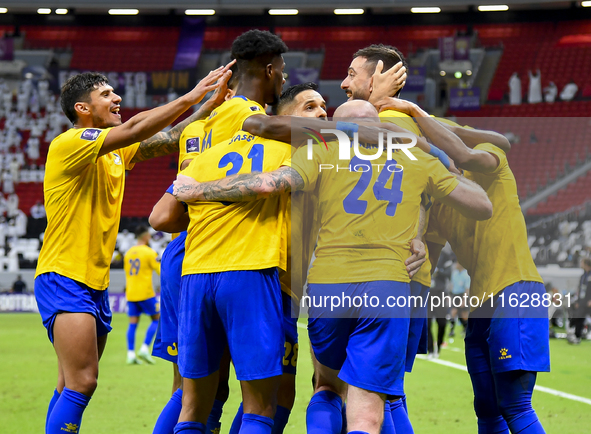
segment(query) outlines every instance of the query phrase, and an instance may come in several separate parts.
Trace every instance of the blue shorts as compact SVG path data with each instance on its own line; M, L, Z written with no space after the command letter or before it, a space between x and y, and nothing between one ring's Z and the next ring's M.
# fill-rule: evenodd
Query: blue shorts
M162 255L161 266L161 292L160 296L161 308L161 326L162 340L165 342L178 342L178 306L181 282L182 268L182 264L185 254L185 241L188 233L184 231L176 238L169 243Z
M184 378L203 378L218 370L225 347L228 346L238 380L245 381L262 379L282 375L285 336L283 328L283 317L281 291L277 268L263 270L241 271L186 275L182 278L179 306L179 371Z
M129 301L127 302L128 310L128 316L133 317L137 317L144 313L150 316L154 316L160 312L160 306L156 298L153 297L146 300L133 302Z
M107 290L95 290L82 283L73 280L53 272L38 275L35 279L34 290L37 303L44 325L48 333L49 340L53 343L53 326L57 314L66 312L79 313L88 313L94 316L96 321L97 336L107 335L112 330L111 323L112 317Z
M339 378L350 385L375 392L398 396L404 395L404 378L410 319L410 309L407 303L406 307L396 307L383 318L369 318L363 307L358 308L349 318L334 318L327 309L310 307L308 327L310 340L315 356L320 363L334 370L340 370ZM376 296L382 298L385 294L408 299L410 292L410 284L391 281L377 281L363 283L326 285L320 284L308 284L308 296L326 293L327 287L333 287L332 291L343 292L351 297Z
M284 292L282 292L283 316L283 324L285 335L283 366L283 373L296 375L299 344L298 346L297 317L292 317L292 298Z
M524 300L535 294L542 296L546 293L544 285L538 282L521 281L505 288L490 302L477 309L470 314L465 339L465 350L468 372L472 374L489 371L493 373L521 370L540 372L550 372L549 339L549 325L547 307L524 307ZM529 294L529 297L521 297L522 305L515 307L508 306L510 294L516 294L515 301L522 294Z
M410 323L405 372L412 372L412 368L417 354L426 354L428 343L428 298L430 287L421 284L417 282L411 281L410 284L411 297L419 297L414 305L411 305Z
M152 355L171 362L177 364L178 362L178 350L177 343L173 342L163 342L161 338L161 323L159 322L154 342L152 349Z

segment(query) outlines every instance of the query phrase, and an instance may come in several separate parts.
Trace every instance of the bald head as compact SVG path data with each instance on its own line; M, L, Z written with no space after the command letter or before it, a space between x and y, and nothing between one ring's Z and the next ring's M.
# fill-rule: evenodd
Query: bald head
M337 108L333 114L333 118L378 118L379 116L378 112L374 106L367 101L363 100L352 100L347 102L346 102Z

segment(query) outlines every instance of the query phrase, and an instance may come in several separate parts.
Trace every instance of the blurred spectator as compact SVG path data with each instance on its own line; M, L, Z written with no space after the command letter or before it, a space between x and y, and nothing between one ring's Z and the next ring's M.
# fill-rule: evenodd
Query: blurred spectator
M451 318L450 325L450 331L449 336L452 337L456 334L454 330L457 316L464 329L464 333L466 330L469 312L469 307L464 302L464 294L468 293L470 286L470 278L466 270L457 261L452 268L451 275L453 306L450 313ZM458 308L454 306L462 306Z
M49 82L44 79L39 81L37 85L39 96L39 103L41 108L45 108L47 106L49 93Z
M28 222L27 233L27 237L35 238L39 237L40 234L44 232L47 226L46 212L43 203L39 200L30 208L30 215L31 217Z
M136 101L136 108L143 108L147 107L146 95L147 89L147 79L145 73L136 73L135 79Z
M6 92L2 94L2 98L3 108L6 115L7 117L10 112L11 112L12 108L13 93L10 91L6 91Z
M545 101L549 103L553 103L555 101L558 91L558 89L554 82L551 81L549 85L548 86L544 88L544 97Z
M19 174L20 164L17 159L16 157L13 157L9 164L9 168L14 184L18 184L20 177L19 179Z
M564 101L572 101L578 91L578 87L572 79L571 80L563 89L560 94L560 99Z
M39 200L31 207L30 212L30 214L33 219L44 219L46 216L46 212L44 206L40 200Z
M536 144L538 143L538 139L534 131L533 130L530 134L530 136L529 140L530 144Z
M167 102L171 102L178 98L178 94L175 92L174 88L169 88L167 98Z
M27 112L28 108L28 103L29 95L22 91L17 94L17 111L19 115L23 115Z
M574 336L569 336L568 341L572 344L580 344L584 327L586 316L591 314L591 258L585 258L581 260L581 268L583 268L583 275L581 276L576 295L576 300L574 303L573 314L570 323L575 329Z
M13 193L8 196L6 201L7 205L7 215L13 215L17 212L19 204L19 200L18 195L17 195Z
M430 300L429 308L428 335L428 352L430 357L438 358L440 351L444 345L444 340L445 330L447 323L447 316L449 312L449 302L444 302L447 292L447 288L451 275L451 267L452 263L446 250L442 250L437 266L433 274L433 285L429 294ZM433 345L435 340L432 331L432 324L435 320L437 324L437 346Z
M3 194L10 194L14 193L14 187L13 178L12 174L8 171L4 171L2 177Z
M13 282L12 287L12 293L18 293L22 294L27 292L27 287L26 283L22 280L22 276L18 275L16 280Z
M40 157L40 150L39 152L40 141L38 137L35 137L31 136L27 142L27 146L26 150L28 158L32 163L36 163L37 161Z
M528 100L530 104L542 102L541 74L539 68L535 74L528 70L529 79Z
M517 105L521 104L522 100L521 81L517 72L514 72L509 81L509 87L510 91L509 96L509 101L511 105Z

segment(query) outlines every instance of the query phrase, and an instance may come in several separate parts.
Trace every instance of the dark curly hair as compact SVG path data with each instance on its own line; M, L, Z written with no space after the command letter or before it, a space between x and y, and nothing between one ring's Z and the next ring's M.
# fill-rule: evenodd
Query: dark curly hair
M267 31L262 31L257 29L253 29L246 32L235 39L232 45L232 57L237 60L237 68L239 73L250 70L256 63L259 66L264 66L272 62L274 58L288 51L286 44L277 36Z
M318 88L318 84L311 82L303 83L291 86L284 91L281 95L278 104L272 107L274 114L278 114L282 112L288 105L292 103L297 95L304 91L308 90L312 90L316 91Z
M86 102L90 102L90 93L101 85L108 84L108 80L106 76L96 72L85 72L69 78L64 84L61 89L60 103L63 111L72 124L75 124L78 118L74 107L76 103L81 101Z

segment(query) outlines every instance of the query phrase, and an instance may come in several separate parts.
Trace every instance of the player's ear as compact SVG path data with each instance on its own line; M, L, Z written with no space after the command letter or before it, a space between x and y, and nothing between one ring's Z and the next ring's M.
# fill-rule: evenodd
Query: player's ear
M369 89L370 95L373 91L373 74L369 79Z
M272 79L273 78L274 70L273 66L271 63L266 65L265 70L266 76L268 79Z
M90 107L88 103L82 102L79 102L75 103L74 108L77 114L80 115L88 115L90 112Z

